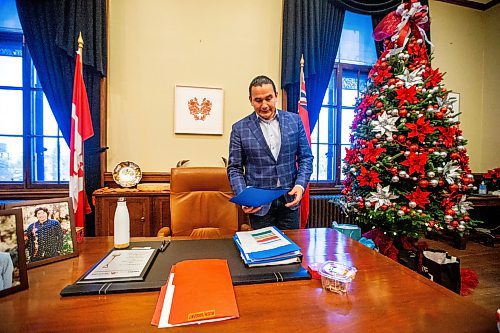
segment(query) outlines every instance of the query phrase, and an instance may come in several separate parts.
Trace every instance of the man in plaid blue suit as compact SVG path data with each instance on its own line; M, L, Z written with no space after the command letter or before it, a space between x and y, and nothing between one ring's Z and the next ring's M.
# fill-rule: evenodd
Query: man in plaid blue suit
M238 194L247 186L252 186L264 188L274 188L279 187L292 189L287 194L275 200L271 204L258 207L242 207L243 211L249 215L251 224L254 229L270 226L276 226L280 229L294 229L299 228L299 204L312 172L313 157L301 119L297 114L276 110L277 94L274 82L266 76L257 76L249 85L249 100L255 112L235 123L232 128L229 147L228 176L234 193Z

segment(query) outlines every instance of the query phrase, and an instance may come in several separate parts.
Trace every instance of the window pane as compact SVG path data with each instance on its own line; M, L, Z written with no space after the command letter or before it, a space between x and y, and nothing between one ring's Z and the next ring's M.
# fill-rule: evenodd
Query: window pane
M2 55L0 58L0 86L18 87L22 87L22 57L12 56L8 56ZM4 47L3 43L0 43L0 49Z
M0 182L23 182L23 137L4 137L0 136Z
M328 156L328 145L326 144L320 144L319 147L319 153L316 159L318 162L318 172L317 179L320 180L327 180Z
M42 88L37 72L37 71L32 61L31 62L31 75L30 80L32 89L33 88Z
M0 113L2 116L2 121L0 121L0 134L19 135L23 134L22 95L22 90L0 90Z
M64 140L57 138L38 137L33 140L33 145L35 153L32 159L32 174L34 182L55 182L68 181L69 165L69 149ZM63 152L66 157L64 159L60 159Z
M354 119L354 109L343 109L342 112L342 117L341 138L341 143L344 144L350 144L349 138L351 130L350 127L351 126Z
M0 3L0 30L16 31L20 31L21 29L20 21L19 20L15 0L2 0Z
M331 110L330 108L321 108L318 121L319 131L319 142L322 143L328 143L329 141L329 126L330 118L329 114Z
M375 46L372 36L373 28L370 16L350 12L346 11L344 20L342 33L338 52L336 61L347 63L365 65L371 65L377 60Z
M44 93L41 91L34 91L34 100L38 102L34 102L34 113L41 112L41 116L43 120L43 136L57 136L59 132L59 128L52 111L49 105ZM40 96L42 100L40 105L39 100ZM40 108L41 105L41 109Z

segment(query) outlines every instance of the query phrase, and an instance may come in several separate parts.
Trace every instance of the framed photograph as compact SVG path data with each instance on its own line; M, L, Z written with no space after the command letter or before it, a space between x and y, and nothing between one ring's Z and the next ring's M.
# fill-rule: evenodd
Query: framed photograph
M460 105L460 94L455 92L449 92L448 94L448 98L447 98L450 104L451 109L453 110L453 114L457 115L453 117L454 122L458 122L459 121Z
M6 208L20 208L22 211L22 217L25 246L25 250L27 267L30 268L77 256L78 254L74 221L74 213L71 198L60 198L56 199L51 199L31 201L24 201L6 204Z
M176 134L202 134L223 135L223 89L219 88L196 87L176 85L175 90L175 101L174 130Z
M0 210L0 297L28 288L28 282L23 230L22 212L20 209Z

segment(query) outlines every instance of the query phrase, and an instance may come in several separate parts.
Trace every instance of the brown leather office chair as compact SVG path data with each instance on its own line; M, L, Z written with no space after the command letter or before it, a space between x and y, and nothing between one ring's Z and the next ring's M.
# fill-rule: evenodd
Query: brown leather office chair
M233 195L226 173L226 168L220 167L182 167L180 168L172 168L171 173L170 199L171 221L171 228L165 227L158 232L158 236L188 236L194 238L220 238L234 235L237 230L249 230L249 225L243 225L239 229L238 218L238 206L228 201Z

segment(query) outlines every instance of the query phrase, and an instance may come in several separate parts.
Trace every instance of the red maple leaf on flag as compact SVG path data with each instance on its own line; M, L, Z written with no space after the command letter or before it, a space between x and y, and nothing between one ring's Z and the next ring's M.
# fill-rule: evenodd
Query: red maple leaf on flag
M425 173L425 166L428 160L428 156L427 153L417 154L413 152L411 152L407 157L407 159L400 164L409 167L409 171L408 172L410 175L414 173L418 173L423 174Z
M445 127L439 126L438 129L442 134L440 137L440 141L442 141L445 145L445 146L449 148L454 146L457 129L456 127Z
M364 155L363 160L363 162L369 162L376 163L378 157L382 152L386 152L385 148L378 147L374 147L373 143L369 141L366 148L361 149L360 152Z
M417 91L416 90L416 85L415 87L414 85L409 88L401 87L400 88L396 90L397 95L396 98L399 99L399 106L402 106L406 100L409 104L413 104L418 102L418 98L416 96Z
M351 148L345 148L346 152L345 161L350 164L354 164L355 163L360 162L360 160L358 156L358 150L355 148L349 149Z
M362 165L360 175L356 178L358 178L359 184L361 186L368 186L372 188L373 188L377 185L376 184L380 183L379 174L374 170L368 170L363 166Z
M434 132L435 129L436 128L430 125L430 121L425 121L424 117L420 117L415 123L405 123L406 127L410 129L412 131L408 134L408 138L417 137L418 137L419 142L423 142L427 134L430 134Z
M427 88L432 86L436 86L441 82L443 78L443 74L439 72L439 68L434 69L430 68L422 74L425 82L425 87Z
M410 201L412 201L416 203L419 207L424 208L426 204L430 203L428 196L432 193L430 192L426 192L421 190L418 186L415 191L410 193L411 194L403 195Z

